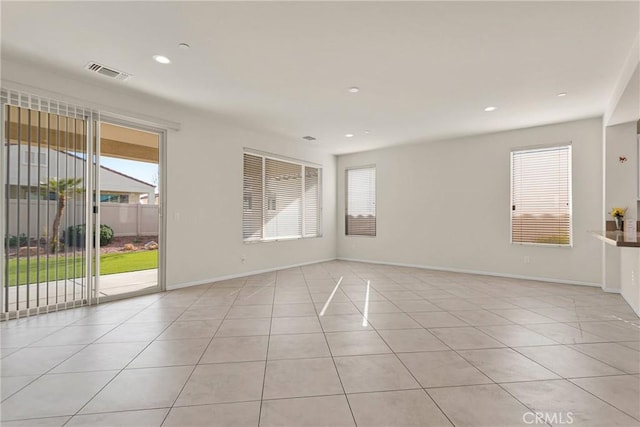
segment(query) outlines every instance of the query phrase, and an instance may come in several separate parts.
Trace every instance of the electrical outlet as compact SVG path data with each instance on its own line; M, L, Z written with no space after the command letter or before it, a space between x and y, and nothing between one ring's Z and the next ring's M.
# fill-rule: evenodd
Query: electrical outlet
M530 264L531 261L530 256L524 256L523 261L526 264Z
M244 263L246 260L246 255L242 254L240 258L242 263Z

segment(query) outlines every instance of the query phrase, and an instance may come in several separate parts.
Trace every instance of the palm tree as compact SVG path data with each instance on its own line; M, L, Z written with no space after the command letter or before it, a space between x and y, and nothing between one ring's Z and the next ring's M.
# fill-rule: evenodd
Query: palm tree
M82 183L82 178L64 178L60 179L56 178L51 178L47 181L40 183L40 188L43 193L47 195L52 193L56 195L57 202L57 210L52 227L50 246L51 253L56 253L59 249L59 229L61 220L66 204L67 199L71 197L75 194L82 193L85 189L79 185Z

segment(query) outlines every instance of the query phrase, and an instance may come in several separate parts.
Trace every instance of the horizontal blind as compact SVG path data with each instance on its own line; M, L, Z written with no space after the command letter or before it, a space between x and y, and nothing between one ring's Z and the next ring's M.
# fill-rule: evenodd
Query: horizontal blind
M571 202L571 145L566 145L541 149L513 151L511 155L512 169L512 202L511 211L512 243L528 243L562 245L571 245L572 233Z
M320 170L317 168L305 166L305 184L304 201L305 207L304 236L309 237L318 236L320 233L319 223L320 225Z
M244 160L243 199L243 240L258 240L262 239L263 221L263 157L244 153Z
M243 206L243 240L248 241L270 240L319 236L321 231L321 168L308 166L292 161L251 153L244 153Z
M302 233L302 165L266 158L265 163L265 214L264 239L277 238L300 237Z
M346 212L345 224L346 230L346 235L376 236L376 171L375 167L366 167L368 168L348 169L346 172L347 189Z

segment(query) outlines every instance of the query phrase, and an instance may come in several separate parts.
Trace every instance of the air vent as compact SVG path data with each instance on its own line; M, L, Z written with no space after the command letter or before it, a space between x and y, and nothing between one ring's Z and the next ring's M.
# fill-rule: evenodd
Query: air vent
M304 139L310 142L315 140L317 139L311 136L305 136L301 138Z
M117 70L111 67L107 67L98 63L94 62L89 62L84 68L88 70L116 80L124 81L130 78L131 76L130 74Z

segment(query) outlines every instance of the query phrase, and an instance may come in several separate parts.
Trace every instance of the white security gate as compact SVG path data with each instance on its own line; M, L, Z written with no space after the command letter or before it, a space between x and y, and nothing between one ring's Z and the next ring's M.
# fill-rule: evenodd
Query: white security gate
M3 319L91 303L97 297L94 286L95 255L90 230L94 230L95 155L99 138L99 118L96 112L84 108L38 98L2 89L2 149L0 153L0 183L4 191L0 203L2 215L0 234L3 238L0 261L2 286L1 309Z

